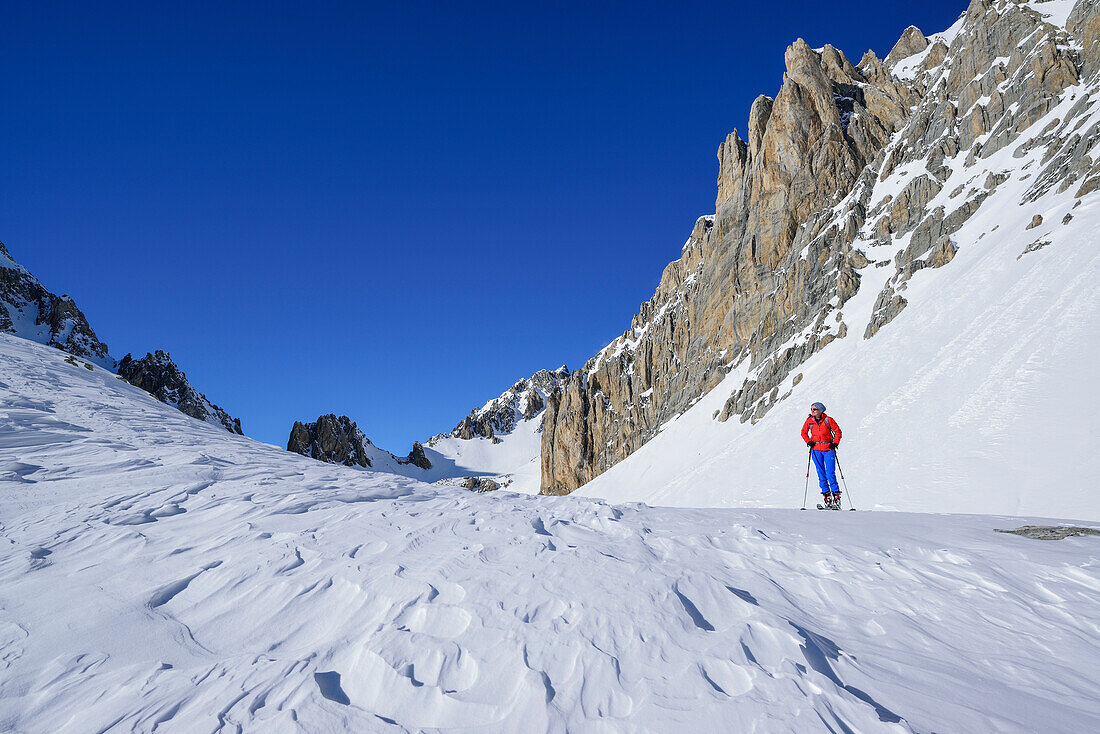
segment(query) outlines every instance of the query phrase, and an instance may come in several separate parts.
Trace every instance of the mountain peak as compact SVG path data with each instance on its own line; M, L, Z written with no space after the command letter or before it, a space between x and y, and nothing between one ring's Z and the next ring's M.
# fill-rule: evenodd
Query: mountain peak
M511 433L519 422L533 419L545 410L546 400L552 392L560 387L570 374L568 367L563 365L554 371L541 369L530 377L519 380L497 398L489 401L479 409L474 410L451 431L450 436L467 440L480 437L496 440L498 436Z
M113 368L114 362L109 353L107 345L100 341L74 300L68 295L57 296L49 291L24 267L15 261L6 247L0 242L0 330L43 344L52 346L107 368Z

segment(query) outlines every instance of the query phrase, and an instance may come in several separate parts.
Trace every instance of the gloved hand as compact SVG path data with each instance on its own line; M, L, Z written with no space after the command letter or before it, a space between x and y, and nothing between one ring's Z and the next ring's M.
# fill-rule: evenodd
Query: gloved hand
M836 442L831 442L830 445L830 449L833 450L837 449L839 444Z
M811 441L807 441L807 446L812 449L815 445L815 442Z

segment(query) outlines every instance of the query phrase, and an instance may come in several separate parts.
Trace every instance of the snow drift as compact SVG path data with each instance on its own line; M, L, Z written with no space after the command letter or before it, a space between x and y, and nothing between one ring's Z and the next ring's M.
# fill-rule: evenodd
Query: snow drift
M58 351L0 333L0 729L17 732L374 731L848 731L871 732L1094 730L1100 727L1099 544L1093 536L1046 542L992 532L1021 524L1019 518L878 513L658 509L639 504L615 506L581 497L545 498L498 492L487 495L314 461L189 418L103 370L70 365Z

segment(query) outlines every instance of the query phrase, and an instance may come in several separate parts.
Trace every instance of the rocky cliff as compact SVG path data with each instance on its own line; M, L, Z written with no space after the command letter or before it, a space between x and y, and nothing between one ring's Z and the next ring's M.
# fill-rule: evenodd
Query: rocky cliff
M1100 67L1100 13L1096 0L1038 2L974 0L951 30L928 37L911 26L884 60L869 52L855 65L833 46L812 49L800 39L786 49L784 82L774 99L762 96L752 104L744 137L736 130L719 146L716 212L697 221L679 259L666 267L654 296L642 307L627 330L548 397L542 438L541 491L550 495L571 492L631 454L735 370L742 377L712 419L756 422L788 394L800 365L837 339L872 339L906 307L906 283L920 272L947 266L962 245L953 235L1007 182L1026 182L1025 193L1010 206L1024 206L1055 190L1084 198L1100 186L1100 163L1094 151L1100 132L1094 108ZM870 287L876 295L870 316L857 324L843 307L855 294ZM1039 237L1027 251L1043 247Z
M60 349L73 355L93 361L105 367L112 367L114 363L109 354L107 346L98 339L84 315L68 295L57 296L50 292L28 271L13 259L4 244L0 242L0 330Z
M328 414L321 416L313 423L294 422L286 449L324 462L390 471L398 467L412 467L425 471L433 467L420 443L414 441L411 451L406 457L400 458L375 446L349 417Z
M167 352L157 350L136 361L129 353L119 362L117 369L118 375L130 383L144 390L163 402L196 419L222 427L234 433L243 435L240 419L232 417L224 410L211 402L200 392L194 388Z
M320 416L314 423L294 422L288 442L287 450L322 461L352 466L370 467L372 463L365 447L371 443L348 417L329 414Z

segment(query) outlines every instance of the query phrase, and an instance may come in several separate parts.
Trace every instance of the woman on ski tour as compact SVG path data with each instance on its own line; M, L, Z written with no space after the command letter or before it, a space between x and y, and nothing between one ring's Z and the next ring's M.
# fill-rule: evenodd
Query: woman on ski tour
M824 504L830 509L840 509L841 491L836 478L836 463L835 450L838 446L842 436L841 429L832 417L826 415L824 404L815 401L811 406L809 415L803 425L801 435L809 448L811 457L817 471Z

